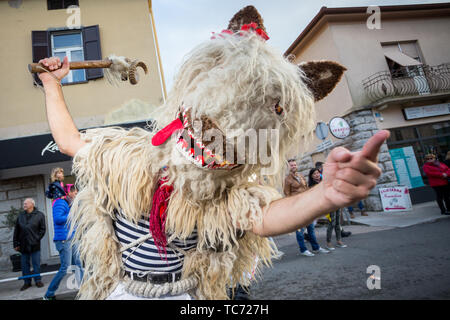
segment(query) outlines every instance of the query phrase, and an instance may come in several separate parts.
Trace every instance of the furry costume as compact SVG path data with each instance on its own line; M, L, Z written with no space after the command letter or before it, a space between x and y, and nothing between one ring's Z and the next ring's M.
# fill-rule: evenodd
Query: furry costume
M314 128L314 95L309 88L317 87L317 82L311 83L299 67L291 63L264 41L267 37L257 10L250 6L240 11L230 23L230 28L195 48L182 64L167 102L158 111L155 120L160 130L179 117L182 124L175 124L177 129L173 134L162 131L164 136L157 146L150 144L156 133L137 128L129 130L113 128L87 130L81 137L88 143L74 156L73 169L80 190L72 207L71 216L72 225L77 225L75 238L80 241L80 254L85 263L85 278L78 295L84 299L105 299L123 277L120 245L113 229L114 211L120 208L129 220L135 222L152 208L152 199L158 182L163 177L173 189L167 209L167 217L164 225L166 234L181 239L186 238L196 229L198 233L197 248L186 253L182 273L182 279L194 279L197 284L189 293L198 299L227 299L227 287L235 287L237 283L250 285L245 275L254 271L255 256L259 257L257 272L262 264L269 265L276 249L268 239L252 233L252 227L262 222L265 210L271 202L281 197L273 186L280 180L288 152L295 153L292 147L298 146L301 138L310 136ZM194 154L188 154L178 147L183 133L197 131L194 123L200 123L204 129L214 127L224 133L224 147L250 129L258 130L275 129L279 133L278 149L274 149L271 137L265 140L258 137L258 148L265 147L271 162L242 163L228 167L226 161L209 162L210 168ZM266 182L254 181L250 178L271 165L275 172ZM338 66L339 72L332 75L339 79L344 69L335 63L319 63L325 73L329 72L329 65ZM238 159L249 159L252 155L247 149L244 154L232 150ZM332 90L337 81L333 79L334 84L316 97L322 97ZM205 140L196 139L200 148ZM312 68L316 74L323 71ZM317 76L318 82L325 77Z

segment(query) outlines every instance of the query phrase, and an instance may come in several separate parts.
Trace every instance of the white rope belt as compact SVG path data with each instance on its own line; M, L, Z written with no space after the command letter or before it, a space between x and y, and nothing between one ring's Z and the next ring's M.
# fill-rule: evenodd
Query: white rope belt
M156 284L149 282L138 281L134 280L128 276L124 276L124 285L125 291L132 295L150 298L158 298L162 295L179 295L184 293L197 287L198 282L196 277L193 276L173 282L169 282L162 284ZM121 253L133 247L135 247L126 258L125 262L141 244L151 237L150 233L147 234L128 244L121 247L119 252ZM168 239L168 246L174 250L180 260L181 260L179 254L186 255L185 251L171 244L174 238L174 235ZM153 272L151 271L142 271L138 272L134 271L129 271L136 273L141 277Z

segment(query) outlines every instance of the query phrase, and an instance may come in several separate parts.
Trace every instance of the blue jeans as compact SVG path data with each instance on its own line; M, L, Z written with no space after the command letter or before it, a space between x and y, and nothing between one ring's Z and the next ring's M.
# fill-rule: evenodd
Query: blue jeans
M307 229L308 233L310 237L310 242L313 250L319 250L320 247L316 240L314 223L313 223L309 225L308 224ZM303 228L299 230L296 230L296 236L298 244L302 253L306 251L307 249L306 245L305 244L303 233L304 232L304 228Z
M78 252L78 249L76 245L72 246L70 240L65 241L54 241L56 248L59 252L61 264L60 268L57 273L52 280L49 286L45 295L47 297L54 297L56 291L67 272L68 267L73 264L79 267L81 272L81 279L83 276L83 271L81 263Z
M362 201L359 201L358 206L361 211L365 208L364 207ZM354 207L350 206L349 205L348 210L350 213L353 213L353 208Z
M22 275L24 276L34 274L40 274L40 251L35 251L37 252L29 253L22 253L21 255L21 259ZM23 280L25 284L31 284L31 278L27 278ZM37 282L41 281L41 275L34 277L36 283ZM30 266L30 260L31 258L33 269L33 273L31 273Z

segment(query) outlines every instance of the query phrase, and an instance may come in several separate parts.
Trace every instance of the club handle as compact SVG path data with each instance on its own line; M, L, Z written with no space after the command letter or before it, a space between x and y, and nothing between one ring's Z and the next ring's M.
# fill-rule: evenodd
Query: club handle
M108 68L111 66L112 62L111 60L91 60L89 61L79 61L69 62L69 67L71 70L80 69L104 68ZM43 65L39 63L30 63L32 64L28 64L28 68L31 73L40 73L45 71L40 68L42 68L50 72L52 72ZM54 71L56 70L51 70Z

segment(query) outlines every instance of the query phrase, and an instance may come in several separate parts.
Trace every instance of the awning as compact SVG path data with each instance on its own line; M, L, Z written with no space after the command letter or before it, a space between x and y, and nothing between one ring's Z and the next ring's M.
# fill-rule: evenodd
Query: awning
M395 46L385 46L387 47L383 47L384 55L388 58L392 60L402 66L410 66L423 65L420 62L399 51L397 47Z
M22 167L43 164L66 161L70 161L72 158L60 152L51 134L44 134L42 135L30 136L5 140L0 140L0 149L3 153L0 159L0 170ZM137 127L146 128L149 123L145 122L126 123L114 125L126 128Z

